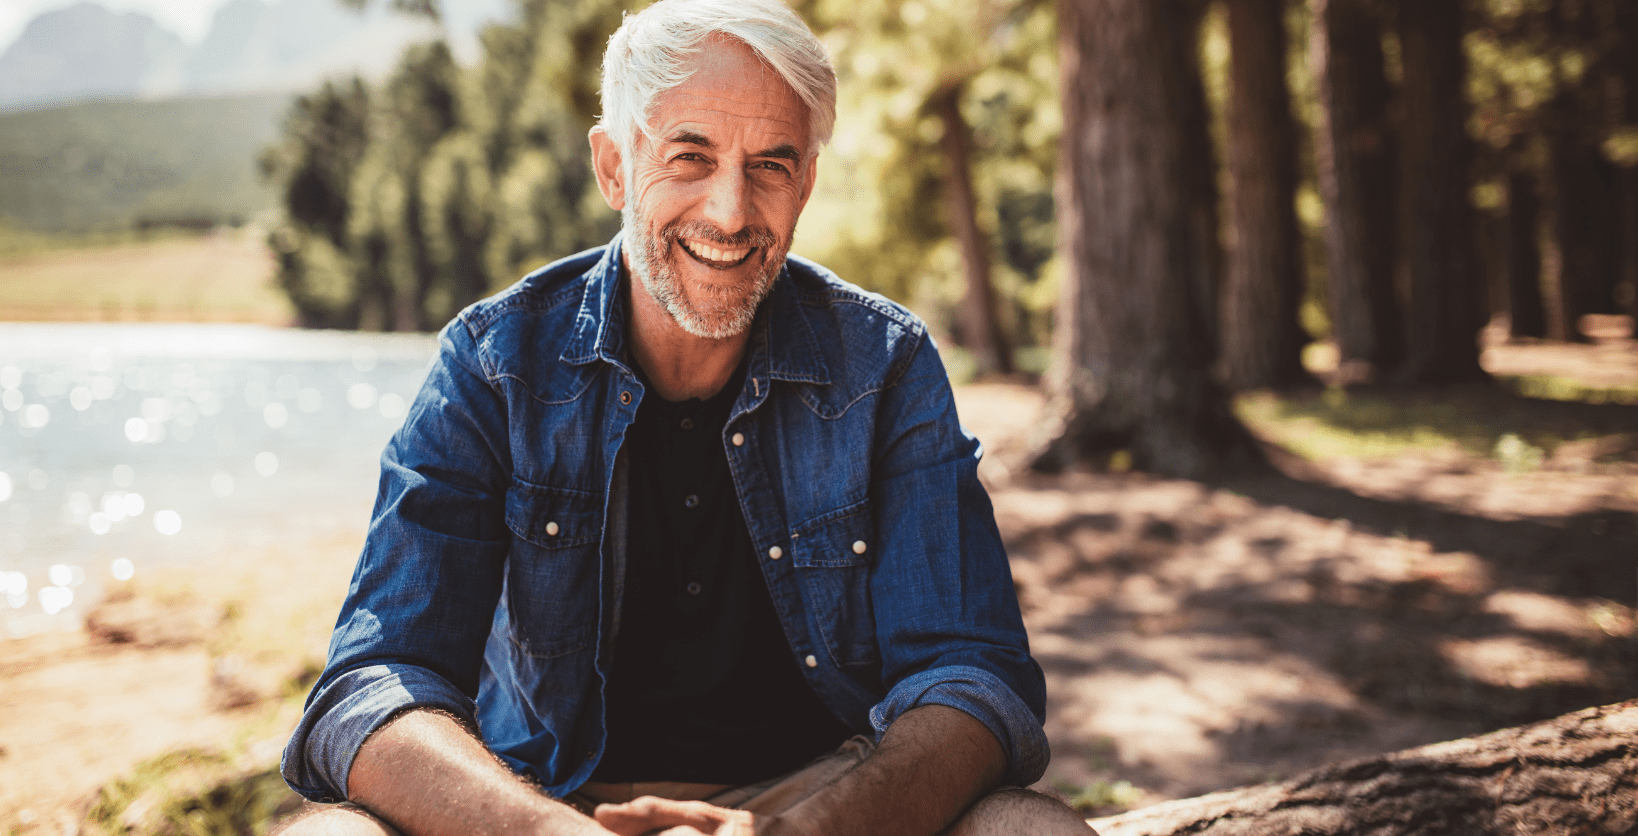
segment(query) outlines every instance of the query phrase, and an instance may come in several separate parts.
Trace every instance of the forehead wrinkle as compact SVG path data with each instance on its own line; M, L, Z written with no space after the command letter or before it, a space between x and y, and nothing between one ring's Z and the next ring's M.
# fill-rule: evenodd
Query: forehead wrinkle
M664 139L666 143L685 141L682 137L695 137L706 140L704 143L694 142L685 143L715 147L715 141L710 138L712 133L731 133L735 130L731 125L726 132L717 130L720 126L710 124L708 120L695 119L693 114L685 114L672 122L668 128L657 131ZM725 111L708 110L704 112L720 114L736 120L769 122L765 132L772 135L776 145L783 134L793 138L800 138L802 134L799 123L785 120L753 117L741 117Z
M691 107L682 101L688 98L705 98L714 102L747 103L742 95L730 95L726 93L705 92L707 90L670 90L674 98L678 98L677 107ZM787 113L804 113L807 108L795 107L789 107L777 102L758 102L756 106ZM701 110L709 110L721 113L721 108L706 107L706 105L694 105Z

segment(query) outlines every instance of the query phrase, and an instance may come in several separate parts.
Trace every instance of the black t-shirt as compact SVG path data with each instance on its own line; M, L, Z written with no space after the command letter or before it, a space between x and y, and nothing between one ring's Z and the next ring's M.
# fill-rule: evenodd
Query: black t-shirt
M604 782L673 781L743 784L781 775L832 749L853 732L828 711L809 687L790 650L762 577L728 467L722 434L732 405L744 382L743 364L720 393L705 401L667 402L650 388L627 432L628 494L627 558L621 619L606 696L607 747L591 779Z

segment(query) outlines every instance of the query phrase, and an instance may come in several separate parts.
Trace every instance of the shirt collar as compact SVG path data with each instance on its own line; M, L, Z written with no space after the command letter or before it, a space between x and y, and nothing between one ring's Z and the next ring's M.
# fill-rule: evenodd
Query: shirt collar
M830 384L829 372L818 348L818 342L796 292L788 259L768 296L759 309L748 348L753 372L764 369L768 378L824 385ZM576 366L598 359L624 366L626 314L620 292L622 232L617 233L587 276L586 288L576 316L574 332L559 359Z

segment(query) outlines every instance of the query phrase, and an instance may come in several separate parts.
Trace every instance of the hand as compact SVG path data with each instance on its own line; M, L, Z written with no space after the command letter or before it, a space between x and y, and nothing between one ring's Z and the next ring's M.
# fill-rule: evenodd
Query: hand
M605 804L597 806L594 816L599 825L621 836L644 836L649 833L664 836L753 836L757 831L757 818L751 812L717 807L702 801L680 801L650 796L644 796L622 804Z

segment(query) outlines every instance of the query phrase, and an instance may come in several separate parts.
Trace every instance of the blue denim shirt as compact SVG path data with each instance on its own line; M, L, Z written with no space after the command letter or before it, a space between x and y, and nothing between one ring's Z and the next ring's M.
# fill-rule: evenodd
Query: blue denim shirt
M353 757L368 735L406 707L438 708L477 724L488 747L554 797L573 791L593 772L605 740L603 687L610 669L623 579L623 437L645 393L629 362L618 237L610 245L554 263L463 312L442 331L438 355L404 425L388 444L370 529L332 638L328 662L284 755L282 772L295 791L312 800L343 800ZM843 282L817 264L791 256L752 326L748 370L722 438L751 540L792 652L822 702L852 728L882 733L903 712L928 703L956 707L983 722L1007 751L1009 784L1029 784L1045 770L1044 678L1028 649L1008 565L987 495L976 476L980 444L959 425L947 375L923 323L898 305Z

